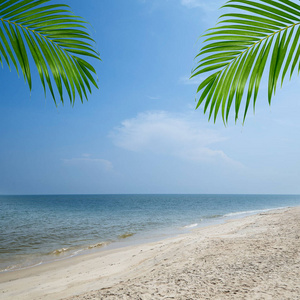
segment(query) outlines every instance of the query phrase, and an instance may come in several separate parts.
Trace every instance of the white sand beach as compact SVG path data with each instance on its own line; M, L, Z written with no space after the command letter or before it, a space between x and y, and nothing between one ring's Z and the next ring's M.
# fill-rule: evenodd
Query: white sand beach
M187 234L157 242L79 256L23 270L0 274L0 299L26 300L49 299L193 299L300 299L300 207L272 211L231 221L224 224L197 229Z

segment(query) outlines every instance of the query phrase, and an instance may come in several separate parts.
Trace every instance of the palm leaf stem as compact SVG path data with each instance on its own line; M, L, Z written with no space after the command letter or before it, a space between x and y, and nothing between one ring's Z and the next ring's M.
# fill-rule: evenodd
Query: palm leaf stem
M10 60L14 65L19 76L19 69L23 72L24 78L28 83L31 92L31 77L30 66L27 52L29 52L35 64L46 94L46 83L56 104L55 94L52 86L53 80L58 90L61 102L63 103L63 83L69 96L71 104L74 104L76 95L75 90L76 89L82 103L83 93L87 100L86 87L91 94L90 82L97 88L97 84L92 74L93 73L97 76L95 69L83 58L88 56L100 60L100 56L95 46L95 42L87 32L87 28L81 24L88 23L76 16L69 10L65 10L66 5L54 5L42 6L50 0L11 0L7 1L0 0L0 62L3 68L3 64L2 55L11 70ZM52 74L52 78L48 75Z
M215 122L220 106L224 123L228 123L228 117L233 103L235 102L235 121L237 121L242 98L247 87L244 117L244 121L252 98L254 110L259 88L265 69L268 69L268 90L267 97L269 104L276 91L277 83L280 77L281 85L289 69L291 77L298 64L298 74L300 70L300 6L289 0L230 0L222 7L230 7L239 11L223 14L217 26L211 28L201 37L206 36L205 43L196 56L197 64L192 71L191 78L207 72L207 76L199 85L196 93L200 95L196 108L204 102L204 113L208 110L209 120L213 115Z
M0 19L0 20L9 24L10 25L12 24L21 28L22 30L25 29L32 32L36 37L37 34L41 37L55 45L58 46L58 45L53 39L49 39L46 35L41 34L40 32L36 32L36 31L27 27L22 26L22 24L18 24L15 22L11 22L8 20L1 18ZM93 39L89 38L90 39L94 42L96 42ZM66 50L64 49L63 49L64 51ZM76 26L78 26L77 24ZM99 54L98 52L97 54Z
M248 51L265 40L266 40L271 37L276 35L277 34L281 33L282 31L287 30L290 28L294 27L298 25L300 25L300 22L298 22L280 29L281 30L276 31L260 40L256 42L245 50L240 53L236 56L234 58L230 63L229 61L229 65L233 63L240 57ZM200 74L199 72L192 74L191 78ZM219 71L222 72L226 69L228 65L226 63L226 66L222 69ZM199 68L199 66L192 70L192 73L197 69ZM202 73L205 73L201 71L199 71Z

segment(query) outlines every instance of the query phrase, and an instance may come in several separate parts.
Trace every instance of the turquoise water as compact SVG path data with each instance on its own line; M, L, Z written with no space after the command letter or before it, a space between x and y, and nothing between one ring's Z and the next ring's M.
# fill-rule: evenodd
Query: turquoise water
M13 270L92 251L113 247L159 239L181 233L193 228L224 221L225 219L242 216L270 209L284 207L300 205L300 196L292 195L65 195L49 196L0 196L0 272Z

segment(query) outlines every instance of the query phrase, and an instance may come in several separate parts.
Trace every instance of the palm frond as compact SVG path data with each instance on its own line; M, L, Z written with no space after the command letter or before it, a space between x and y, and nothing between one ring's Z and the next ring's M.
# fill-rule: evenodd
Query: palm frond
M299 41L300 33L300 5L288 0L261 0L257 1L245 0L230 0L223 7L236 9L239 11L222 15L221 20L216 27L209 29L205 40L206 45L202 47L196 58L200 59L192 72L191 78L208 72L208 76L199 86L197 92L200 96L197 104L197 108L204 102L204 113L209 107L209 120L213 114L215 122L221 107L223 122L227 123L232 104L235 103L235 121L237 120L242 100L245 92L245 105L243 121L244 121L251 101L253 99L253 109L256 102L259 88L263 74L269 63L268 99L270 105L272 96L276 92L277 83L280 78L282 83L289 70L291 78L297 65L299 70L300 45Z
M70 10L69 6L60 4L46 4L51 0L0 0L0 62L2 66L5 61L9 68L13 65L19 74L21 72L31 91L32 87L32 81L30 61L33 60L37 70L46 95L47 88L49 89L56 104L56 94L58 91L60 102L64 103L64 91L66 91L72 105L75 101L76 94L79 94L82 103L84 95L87 100L87 90L91 93L91 84L98 88L95 78L97 73L91 64L85 58L92 58L100 60L100 55L95 49L95 43L88 33L86 26L87 23L80 18L74 15ZM56 86L56 92L53 86Z

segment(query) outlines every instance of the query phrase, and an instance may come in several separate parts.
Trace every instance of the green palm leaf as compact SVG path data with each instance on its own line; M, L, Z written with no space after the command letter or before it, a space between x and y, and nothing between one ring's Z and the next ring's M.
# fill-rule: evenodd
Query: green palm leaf
M83 94L87 100L87 89L91 94L91 84L98 88L95 78L96 76L96 71L85 59L87 58L100 59L100 55L95 49L94 41L87 32L86 22L72 13L67 5L49 5L50 0L0 0L0 62L2 66L5 61L9 68L13 65L18 73L22 73L31 90L32 86L31 71L31 65L30 61L33 61L36 67L45 92L49 89L55 102L58 93L61 102L64 103L64 90L67 93L71 103L74 104L76 95L80 96L81 102L83 102ZM53 86L56 86L57 92L55 90Z
M235 122L238 118L239 112L244 93L246 98L243 121L244 121L252 99L254 109L261 80L267 65L269 64L268 97L269 105L276 90L277 82L281 77L281 85L289 69L291 78L297 64L299 73L300 67L299 61L300 55L300 5L288 0L261 0L257 1L243 0L230 0L223 7L238 9L238 13L230 13L222 15L221 20L216 27L209 29L205 41L206 45L202 47L196 58L200 59L192 72L191 78L208 72L208 76L199 86L197 91L200 95L198 101L197 108L204 102L204 113L209 107L209 120L213 114L215 122L221 107L223 122L227 123L232 104L235 103Z

